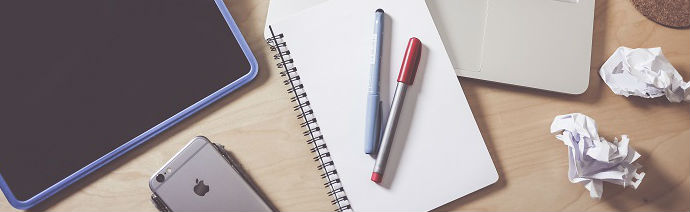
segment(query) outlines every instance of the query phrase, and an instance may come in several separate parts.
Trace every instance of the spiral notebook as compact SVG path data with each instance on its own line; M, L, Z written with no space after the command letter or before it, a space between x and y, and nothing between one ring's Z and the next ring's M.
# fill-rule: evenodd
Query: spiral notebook
M325 184L331 190L327 195L333 196L333 202L340 210L373 211L412 211L431 210L498 181L498 175L451 64L424 1L414 0L332 0L301 12L290 17L269 25L270 36L266 39L276 53L275 58L287 85L306 136L325 179ZM374 13L380 7L386 12L381 81L381 91L384 108L389 108L394 86L408 39L413 36L419 38L423 44L421 60L415 82L408 90L393 143L386 173L381 184L373 183L370 178L375 159L363 153L366 94L370 69Z

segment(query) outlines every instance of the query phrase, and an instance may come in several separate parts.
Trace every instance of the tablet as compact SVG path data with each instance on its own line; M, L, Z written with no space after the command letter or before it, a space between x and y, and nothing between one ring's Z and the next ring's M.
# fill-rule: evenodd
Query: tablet
M69 185L253 79L257 72L257 63L222 0L63 0L59 1L4 1L0 3L0 95L2 99L0 106L0 188L14 208L27 209Z

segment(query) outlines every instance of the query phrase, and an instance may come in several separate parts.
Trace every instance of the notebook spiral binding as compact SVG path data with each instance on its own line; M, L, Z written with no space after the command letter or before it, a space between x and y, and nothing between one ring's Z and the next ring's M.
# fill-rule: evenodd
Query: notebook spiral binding
M277 52L273 57L277 61L276 65L281 70L280 75L285 78L283 84L289 87L286 91L293 95L290 101L295 103L294 110L299 112L297 118L301 121L300 126L306 130L302 134L307 137L306 143L312 146L310 152L317 154L313 159L321 164L316 167L323 172L320 176L327 181L323 185L331 191L326 194L334 199L330 202L338 208L334 211L348 211L352 209L343 187L337 173L334 162L332 161L323 136L318 125L306 93L302 84L290 52L287 48L287 43L283 40L284 34L275 34L271 26L268 27L272 36L266 39L271 51Z

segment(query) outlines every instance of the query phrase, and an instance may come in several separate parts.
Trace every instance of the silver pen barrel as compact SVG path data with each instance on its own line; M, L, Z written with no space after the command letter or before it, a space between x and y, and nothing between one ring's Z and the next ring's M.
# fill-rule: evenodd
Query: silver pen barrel
M391 109L388 117L386 126L384 130L379 150L373 172L381 174L385 171L386 166L392 142L394 137L397 124L403 104L407 87L409 86L403 82L398 82L396 88L393 100L391 105Z
M372 182L380 183L382 180L394 136L398 121L402 108L407 87L413 84L421 56L422 45L418 38L413 37L409 39L407 48L404 56L402 65L397 80L397 84L390 111L381 140L381 145L378 152L377 158L371 178Z

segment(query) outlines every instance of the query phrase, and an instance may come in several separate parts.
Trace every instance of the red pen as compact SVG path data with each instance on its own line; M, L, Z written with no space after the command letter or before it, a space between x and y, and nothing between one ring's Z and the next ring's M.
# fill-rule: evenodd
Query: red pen
M375 164L371 178L371 180L377 183L381 182L385 170L397 123L403 104L407 87L412 86L421 56L422 45L419 39L412 37L409 40L397 81L396 89L391 106L391 108L383 134Z

